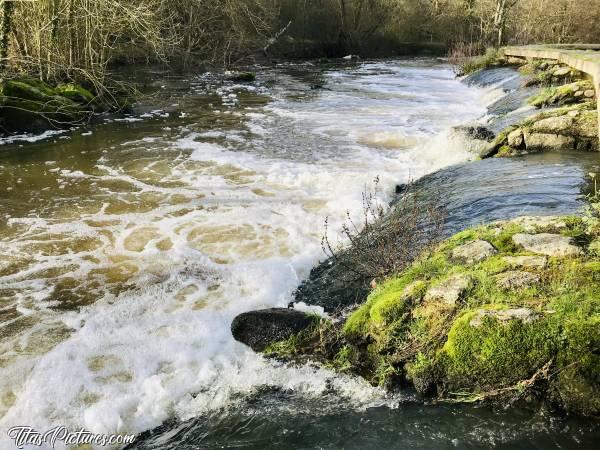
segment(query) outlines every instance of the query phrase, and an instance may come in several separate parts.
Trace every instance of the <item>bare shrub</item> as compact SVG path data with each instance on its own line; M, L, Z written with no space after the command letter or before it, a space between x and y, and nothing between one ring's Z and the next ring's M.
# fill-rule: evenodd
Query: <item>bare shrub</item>
M392 274L400 272L416 259L420 254L434 246L441 239L445 213L435 203L422 197L412 184L407 185L403 193L387 212L385 207L377 198L379 179L375 178L373 191L363 191L363 207L361 223L356 223L347 211L346 219L340 231L342 236L350 245L346 245L341 241L335 244L330 241L328 230L328 220L325 221L325 231L322 240L322 248L326 255L362 279L382 279Z
M483 50L479 43L469 42L461 42L463 41L452 44L448 51L448 61L460 70L463 64L468 60L473 58L476 56L481 54Z

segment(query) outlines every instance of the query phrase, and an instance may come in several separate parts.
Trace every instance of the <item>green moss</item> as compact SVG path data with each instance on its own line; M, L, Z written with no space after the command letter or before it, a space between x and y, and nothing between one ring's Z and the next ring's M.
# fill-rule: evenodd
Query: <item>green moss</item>
M587 101L588 99L582 96L578 98L574 96L575 92L580 91L585 91L589 89L593 89L593 85L588 81L579 81L579 82L553 87L548 87L544 89L538 94L528 99L529 104L536 107L541 107L551 105L569 103L574 103Z
M518 151L511 147L507 145L502 145L499 149L495 156L498 157L503 157L516 156L514 155L518 153Z
M557 360L557 365L562 368L553 384L554 394L558 397L556 401L569 411L576 411L585 415L592 415L600 413L600 356L597 352L600 348L600 318L596 317L589 320L575 320L565 323L563 333L566 344L559 354Z
M343 329L345 336L357 340L370 338L381 344L388 343L391 337L397 337L399 329L406 331L405 322L409 319L407 313L416 307L428 287L432 286L453 274L468 273L475 275L475 279L482 279L491 274L496 274L507 267L500 257L490 258L468 271L460 263L450 262L448 258L454 248L477 239L482 239L491 243L496 249L507 254L513 254L519 250L512 241L513 234L523 231L522 226L511 223L500 227L492 225L479 227L461 232L441 244L435 252L420 259L402 274L386 281L370 294L366 302L347 319Z
M577 115L573 116L574 123L568 134L575 137L578 148L588 151L593 151L598 149L597 139L588 137L594 135L597 125L598 116L595 103L587 99L580 102L546 110L525 119L518 124L508 127L500 132L495 140L494 144L498 150L494 156L499 157L506 157L515 156L523 153L522 150L513 148L508 145L508 135L513 131L520 128L526 136L531 131L531 127L537 122L547 118L564 116L573 112L577 112ZM547 94L542 93L541 95L530 100L536 104L547 100ZM551 88L545 92L552 93L556 88Z
M31 85L21 80L10 80L3 83L3 94L8 97L12 97L26 100L39 101L44 101L50 98L55 93L49 93L35 85Z
M440 246L442 251L447 252L458 246L478 239L485 240L492 244L495 248L501 252L511 253L516 251L517 247L512 242L512 236L517 233L523 232L523 227L516 223L511 222L497 225L496 224L486 225L464 231L455 235Z
M543 89L540 93L532 97L527 100L528 104L536 107L540 107L549 104L550 99L555 96L557 88L552 87L548 87Z
M556 331L547 320L542 319L531 324L526 324L518 320L511 320L507 325L490 316L485 316L480 327L471 326L471 322L482 309L467 311L454 323L448 335L448 339L442 350L442 357L446 381L450 389L471 389L475 387L483 389L493 386L508 386L532 376L534 372L552 359L556 351Z
M431 392L435 385L438 375L435 360L429 356L419 351L414 360L406 365L406 373L408 380L410 380L418 393L425 395Z
M56 87L56 91L59 96L65 97L73 101L82 105L91 105L95 101L95 97L91 92L84 88L80 86L71 83L69 84L62 84Z
M363 339L377 334L382 327L398 321L411 305L423 295L427 286L426 281L436 277L447 269L448 264L444 253L438 252L416 262L401 276L392 278L386 281L369 295L366 302L348 318L343 327L344 334L351 339ZM409 291L405 292L408 287Z
M94 103L94 108L90 107L94 97L90 92L73 84L60 86L55 88L37 79L32 78L11 79L2 83L1 87L2 95L0 99L0 104L3 108L0 112L0 120L6 129L18 131L38 131L49 126L57 127L79 123L87 119L98 104Z
M291 336L287 339L273 343L266 347L263 352L266 356L287 357L305 353L306 348L315 346L315 342L319 340L322 331L330 327L332 323L317 315L312 315L312 325L300 332Z
M266 356L289 356L294 355L300 352L300 343L304 340L298 335L292 335L287 339L283 341L279 341L271 344L264 349L263 352Z
M588 231L586 227L586 223L583 217L575 216L565 216L561 219L565 224L569 234L575 231L579 234L587 233Z
M421 281L416 282L417 285L407 284L410 277L402 277L402 278L394 280L385 284L381 291L376 293L376 298L370 310L370 315L371 323L377 326L385 326L403 315L411 305L411 301L417 296L419 297L424 291L425 283Z
M600 403L595 400L599 391L600 367L597 353L600 346L600 282L598 261L553 258L547 269L539 269L543 282L538 286L502 292L488 275L489 267L499 268L493 258L475 267L472 273L478 280L477 287L471 294L465 310L453 323L445 343L436 358L436 367L449 391L467 391L473 394L515 385L529 378L545 364L551 363L555 374L549 381L556 402L568 410L584 414L598 414ZM538 311L540 318L527 324L515 318L506 324L489 314L479 318L480 325L471 321L483 311L491 311L524 306Z
M477 239L479 234L478 229L472 228L460 232L456 234L449 239L441 245L442 251L449 251L457 247Z
M385 358L381 357L377 363L374 373L373 378L374 383L379 386L384 386L388 384L390 380L398 376L399 374L397 368L392 364Z
M533 75L537 69L533 64L534 63L528 63L519 67L519 72L523 75Z
M13 81L18 81L26 84L35 88L40 91L46 95L51 96L56 95L57 91L53 87L37 78L27 77L22 77Z
M332 367L341 372L345 372L351 370L356 364L355 360L357 353L355 349L351 346L345 345L337 352L332 361Z
M553 73L552 75L553 69L549 69L551 70L547 70L539 72L537 76L539 83L543 85L549 85L552 81Z
M518 126L512 125L501 131L497 136L495 142L495 144L499 145L506 144L507 142L508 136L510 133L518 128Z

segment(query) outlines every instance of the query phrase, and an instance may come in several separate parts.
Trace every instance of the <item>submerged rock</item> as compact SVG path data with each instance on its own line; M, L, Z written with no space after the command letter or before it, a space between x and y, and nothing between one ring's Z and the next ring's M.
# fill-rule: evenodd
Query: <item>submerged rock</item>
M528 251L549 256L556 257L578 256L583 253L582 249L574 244L572 238L556 234L545 233L535 234L518 233L511 238L515 244L521 246Z
M247 345L255 351L260 352L264 350L270 345L276 342L284 340L308 328L315 323L315 317L294 309L278 308L267 309L247 312L235 317L231 325L231 331L234 339Z
M301 283L294 294L294 301L323 307L327 313L336 313L348 307L364 302L371 289L370 284L371 278L356 273L348 269L354 263L348 255L342 254L336 259L327 259L312 269L308 278Z
M472 139L485 141L489 142L493 141L495 137L495 133L487 128L482 126L458 126L454 128L457 131L462 133L468 137Z

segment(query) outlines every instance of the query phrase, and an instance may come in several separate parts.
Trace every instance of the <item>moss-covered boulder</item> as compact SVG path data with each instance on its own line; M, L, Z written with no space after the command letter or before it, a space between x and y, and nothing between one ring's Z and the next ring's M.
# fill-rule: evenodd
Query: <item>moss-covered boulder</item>
M234 338L238 341L247 345L256 351L263 351L271 344L285 340L312 326L316 317L297 310L284 308L271 308L269 309L246 312L236 316L231 325L231 331Z
M333 367L357 373L374 383L397 388L408 384L423 395L432 396L440 401L515 400L543 400L572 413L588 415L600 414L600 259L590 245L597 240L598 228L596 222L573 217L551 218L526 217L466 230L441 243L434 251L424 255L405 271L378 284L365 303L352 313L340 327L331 326L325 332L338 347L321 355L330 355L327 362ZM472 253L474 248L481 249L477 258L455 257Z
M30 78L22 78L4 81L0 86L0 125L5 131L14 132L40 131L50 127L57 128L75 125L87 121L96 112L103 110L102 103L90 92L84 88L74 84L64 84L54 87L38 79Z
M94 95L90 91L86 89L81 86L76 85L72 83L66 84L59 84L56 88L56 93L61 96L69 99L79 104L83 105L90 104L90 105L94 103L96 99Z

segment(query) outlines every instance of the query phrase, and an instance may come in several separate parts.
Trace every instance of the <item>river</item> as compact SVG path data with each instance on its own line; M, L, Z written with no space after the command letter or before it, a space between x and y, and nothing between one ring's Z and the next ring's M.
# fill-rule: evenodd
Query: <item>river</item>
M42 432L61 424L71 429L83 427L96 433L140 433L163 425L138 448L408 448L485 448L491 444L547 448L590 443L591 426L585 422L556 420L550 416L499 413L482 408L425 407L404 396L391 396L359 380L316 367L291 367L268 361L232 339L229 326L236 314L253 309L287 305L295 288L323 256L320 244L326 216L333 231L344 221L346 211L360 215L363 191L379 176L382 201L391 200L396 184L475 158L466 140L450 128L486 115L486 106L501 96L499 89L470 87L456 80L451 67L440 61L419 59L364 62L344 65L283 64L259 70L256 83L239 84L213 73L185 77L154 73L148 79L156 93L125 117L106 117L99 123L70 131L2 140L0 155L0 448L12 448L5 431L12 425L29 425ZM587 170L578 162L556 159L539 163L553 173L567 166L568 180L579 182ZM580 188L569 181L549 197L566 196L555 208L572 210L579 206ZM533 166L533 178L541 173Z

